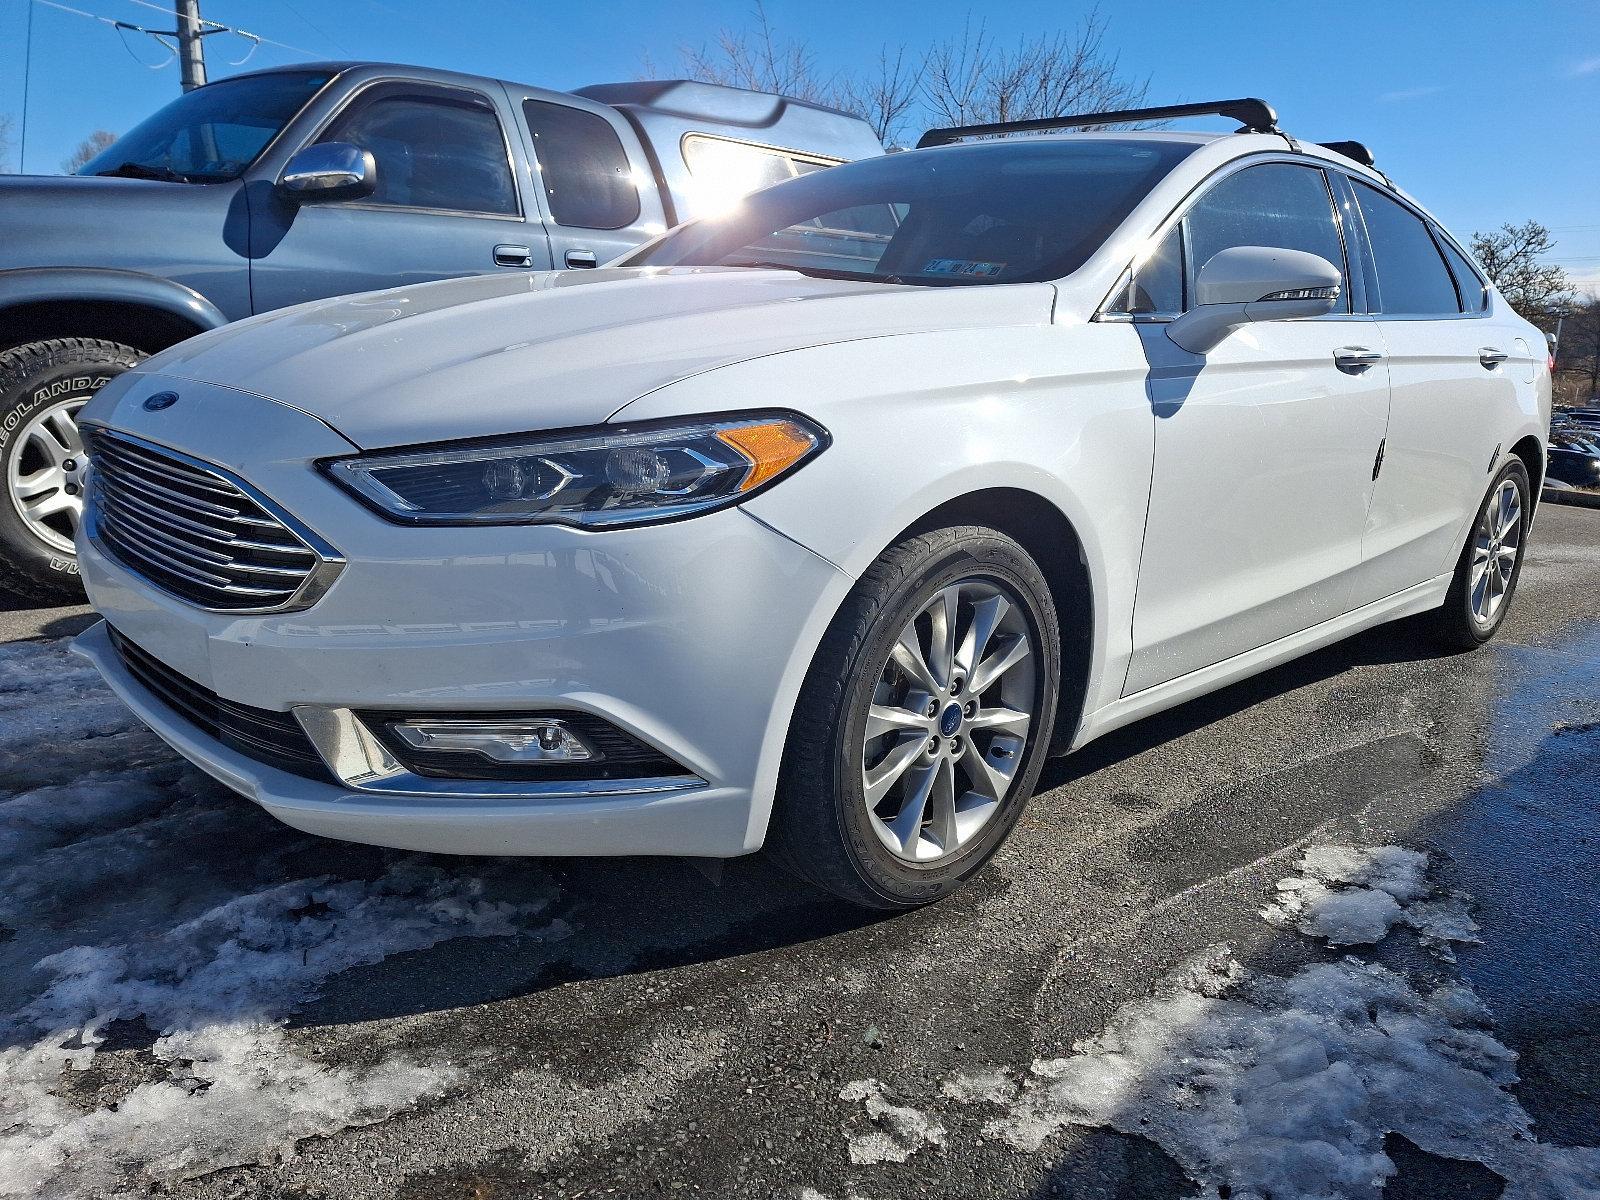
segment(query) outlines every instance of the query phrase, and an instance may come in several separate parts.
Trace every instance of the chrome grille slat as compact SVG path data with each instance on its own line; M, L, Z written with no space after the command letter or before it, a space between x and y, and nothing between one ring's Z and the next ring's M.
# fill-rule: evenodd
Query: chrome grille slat
M344 564L335 551L251 487L228 472L151 443L91 425L87 427L91 464L87 528L90 538L119 561L161 589L206 609L250 612L284 611L304 607L323 593Z
M296 542L276 543L249 539L230 534L220 534L202 524L158 509L126 492L115 497L115 504L135 510L139 519L160 523L173 532L186 536L199 538L231 547L296 557L315 558L315 552Z

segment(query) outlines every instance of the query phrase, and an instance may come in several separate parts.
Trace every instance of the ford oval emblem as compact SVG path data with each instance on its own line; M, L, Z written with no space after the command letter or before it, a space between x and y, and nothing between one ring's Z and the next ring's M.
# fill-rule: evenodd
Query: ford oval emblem
M153 412L167 409L177 402L179 397L175 392L163 391L149 396L143 402L143 409Z

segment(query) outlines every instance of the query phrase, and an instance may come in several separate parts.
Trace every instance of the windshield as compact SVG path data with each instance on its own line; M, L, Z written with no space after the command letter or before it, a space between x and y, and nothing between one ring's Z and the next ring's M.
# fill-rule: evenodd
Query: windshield
M285 71L243 76L214 83L187 93L156 112L84 165L77 173L88 175L118 175L186 182L214 182L237 179L313 94L333 76L327 71Z
M1052 280L1076 270L1173 166L1194 149L1193 144L1152 140L1086 138L1082 139L1020 139L885 156L830 168L753 193L723 216L693 222L619 264L779 267L821 276L926 285L965 285Z

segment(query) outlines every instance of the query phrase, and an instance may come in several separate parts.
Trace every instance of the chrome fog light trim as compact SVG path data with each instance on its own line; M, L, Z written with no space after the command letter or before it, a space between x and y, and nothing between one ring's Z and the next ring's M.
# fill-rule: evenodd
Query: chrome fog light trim
M472 753L499 763L577 763L599 761L606 756L559 718L530 718L505 721L472 721L417 718L391 724L394 734L415 750Z
M290 710L339 782L352 791L379 797L408 797L447 800L582 800L692 790L708 786L706 780L694 774L607 779L517 780L454 779L419 775L405 768L351 709L299 704Z

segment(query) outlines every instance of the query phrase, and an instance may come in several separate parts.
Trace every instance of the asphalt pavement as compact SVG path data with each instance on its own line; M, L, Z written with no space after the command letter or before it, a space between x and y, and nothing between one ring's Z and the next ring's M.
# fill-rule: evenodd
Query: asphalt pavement
M1053 764L1008 845L966 890L938 906L889 918L864 914L797 886L755 858L715 868L668 860L458 860L347 846L289 832L183 764L129 721L55 641L87 622L83 609L0 611L0 1014L0 1195L166 1194L196 1198L793 1196L807 1200L1064 1196L1113 1200L1262 1194L1415 1197L1584 1196L1599 1180L1600 1087L1600 511L1547 505L1540 513L1513 610L1494 645L1472 655L1440 656L1413 621L1379 629L1133 727Z

